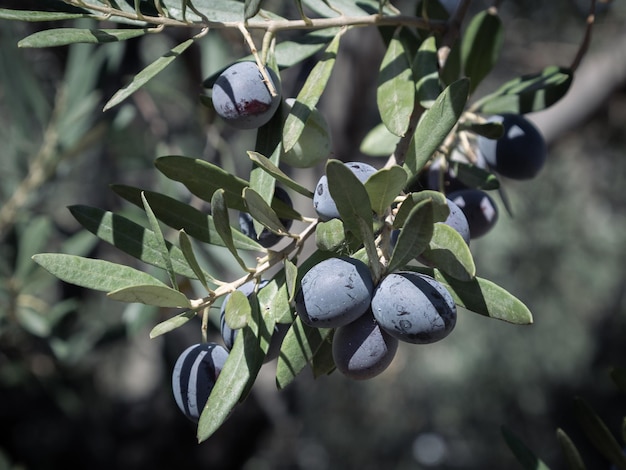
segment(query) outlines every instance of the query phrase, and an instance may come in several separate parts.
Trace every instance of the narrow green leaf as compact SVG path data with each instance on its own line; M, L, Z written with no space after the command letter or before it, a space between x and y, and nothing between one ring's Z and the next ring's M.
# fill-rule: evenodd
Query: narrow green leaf
M344 225L345 230L352 232L351 233L365 242L364 234L361 234L361 228L360 219L371 228L373 223L372 210L369 200L368 194L363 184L345 164L338 160L330 159L326 165L326 175L328 179L328 186ZM373 239L373 232L371 236Z
M492 139L498 139L503 136L504 128L501 123L497 122L486 122L482 123L472 122L465 122L460 125L458 129L465 131L469 131L487 138Z
M573 72L566 68L551 66L538 73L521 76L504 84L496 91L482 98L472 105L472 109L485 114L496 114L509 113L522 114L540 111L549 107L561 99L568 91L573 79Z
M248 20L258 14L261 8L261 4L263 0L244 0L244 20Z
M567 434L563 430L559 428L556 433L558 441L564 456L569 470L586 470L586 466L585 466L581 456L576 447Z
M501 429L504 439L506 443L522 466L526 470L549 470L548 466L536 456L516 434L506 426L502 426Z
M331 252L336 252L346 244L346 234L343 222L339 219L332 219L325 222L321 222L317 224L315 237L316 241L316 245L319 250Z
M282 269L274 277L264 288L260 290L257 296L259 306L261 313L264 317L268 316L272 317L275 323L291 323L293 319L289 298L288 286L285 278L286 274Z
M232 329L239 329L244 328L247 324L252 311L250 303L247 296L243 292L236 290L229 295L225 305L225 323Z
M246 188L243 193L247 208L248 211L255 220L272 232L280 235L284 235L288 233L286 229L276 214L268 204L263 199L258 193L251 188Z
M232 232L229 220L228 209L225 203L224 192L223 188L214 192L211 202L215 227L217 232L224 242L225 246L227 247L238 263L245 271L248 271L244 261L239 255L232 239Z
M182 183L195 195L209 203L215 191L222 189L228 207L238 210L246 211L242 195L243 189L249 186L248 182L207 161L181 156L164 156L156 159L155 163L158 170L162 172L168 178Z
M475 313L488 317L520 325L528 325L533 323L533 317L527 306L506 290L491 281L476 276L472 281L461 281L453 278L437 269L433 270L425 270L418 268L419 272L426 272L444 285L449 291L457 305Z
M383 123L380 123L370 130L366 135L361 143L359 151L366 155L374 157L388 157L395 151L399 138L395 135L391 133Z
M71 20L81 18L88 18L92 16L91 14L81 13L52 12L44 11L17 10L0 8L0 19L33 22L45 22Z
M141 194L144 193L157 218L167 225L178 230L184 230L190 236L205 243L220 246L226 246L216 230L212 216L201 211L189 205L162 194L124 185L114 185L110 186L117 195L142 208ZM237 230L232 230L233 240L236 248L245 250L266 251L262 246Z
M171 285L175 287L177 286L176 275L173 269L171 257L157 219L148 202L145 197L145 194L141 194L143 207L147 215L150 225L155 236L156 246L163 259L164 266L169 277Z
M191 304L189 300L184 294L179 291L166 286L144 285L135 285L114 290L107 293L108 297L114 300L130 303L140 303L159 307L178 308L190 308Z
M460 234L453 228L443 223L439 222L434 225L434 229L432 237L428 246L420 256L420 260L426 261L429 265L434 266L454 278L463 281L470 281L476 276L476 267L469 247Z
M169 65L177 58L188 48L192 45L195 39L189 39L178 45L146 67L134 77L128 85L116 92L113 96L105 105L103 110L105 111L115 106L123 101L140 88Z
M41 253L33 256L33 260L49 272L64 282L95 290L108 292L137 285L150 285L167 287L163 282L146 273L130 267L102 260L55 253Z
M174 330L175 329L185 324L196 316L197 312L190 310L188 310L164 321L158 324L150 331L149 336L152 339Z
M67 28L59 28L45 30L34 33L19 41L17 47L28 48L34 48L63 46L76 43L83 43L100 44L112 42L124 41L133 38L142 36L148 33L149 29L89 29Z
M440 94L431 108L424 112L417 126L405 158L404 167L408 174L410 183L418 177L420 171L456 124L463 111L468 98L469 80L464 78L453 83Z
M408 194L400 206L394 219L394 228L401 228L404 224L408 216L416 205L424 201L430 200L433 204L433 222L442 222L446 220L449 215L449 208L445 195L439 191L429 190L425 190L423 191L415 192Z
M626 470L626 457L623 453L621 447L602 419L598 416L588 403L578 396L574 401L574 413L578 422L589 439L596 449L619 469Z
M283 341L278 359L276 373L276 381L278 389L283 389L295 379L296 377L312 359L316 353L330 337L332 333L332 329L308 327L302 323L299 317L296 318L288 331Z
M397 136L404 136L409 125L409 120L414 108L416 90L408 52L405 48L404 43L399 36L402 28L398 28L391 39L384 56L378 73L377 102L379 112L383 122L390 132Z
M304 128L306 122L312 110L316 105L329 79L335 63L341 36L339 32L333 39L326 49L323 55L314 66L297 96L295 101L285 121L283 133L283 149L286 153L296 144Z
M287 288L288 298L288 302L291 303L295 296L297 289L297 281L298 269L296 265L289 259L285 259L284 262L285 276L285 280Z
M179 245L185 259L199 281L208 292L212 292L207 281L207 277L199 264L195 255L191 241L185 231L181 229L179 232ZM212 278L211 276L211 281L216 281Z
M404 268L407 263L421 254L428 245L433 234L433 204L431 198L420 202L413 207L408 215L399 235L391 255L387 269L388 273L396 270Z
M434 36L430 36L423 41L419 48L412 65L414 75L416 82L416 90L420 105L427 109L432 106L442 90L439 78L439 69L436 40Z
M118 214L87 206L75 205L68 207L71 213L82 226L102 240L114 246L124 252L148 264L166 270L165 262L156 235L150 230ZM173 269L178 274L191 278L197 277L188 264L182 252L170 243L166 243Z
M372 209L379 215L383 215L405 186L407 177L405 170L401 167L397 165L379 170L370 177L364 185L367 191Z
M485 191L499 189L500 185L498 178L491 172L476 165L460 162L450 162L450 171L463 183L467 186L473 188L481 189Z
M247 208L242 195L245 188L250 186L248 182L226 171L218 166L200 159L195 159L182 156L167 156L156 159L156 166L164 175L173 180L183 183L191 192L205 201L210 202L215 190L223 189L226 205L230 208L247 212ZM301 220L302 216L290 206L274 197L271 206L279 217L288 219Z
M333 355L332 338L335 331L331 331L325 342L323 341L311 360L311 366L314 378L318 378L332 373L336 368Z
M257 165L280 182L302 195L309 198L313 199L313 193L292 179L266 157L259 153L254 151L249 151L248 154L251 160Z
M250 300L252 308L251 320L246 327L240 329L226 362L220 373L199 420L197 431L198 442L206 441L222 424L228 417L234 407L247 393L252 386L261 367L269 344L270 333L274 327L272 316L263 317L260 315L256 298L253 293Z
M471 82L470 87L471 94L492 69L499 57L504 37L504 29L500 19L495 12L490 9L481 12L474 16L470 22L463 36L461 46L461 58L465 75L470 78Z

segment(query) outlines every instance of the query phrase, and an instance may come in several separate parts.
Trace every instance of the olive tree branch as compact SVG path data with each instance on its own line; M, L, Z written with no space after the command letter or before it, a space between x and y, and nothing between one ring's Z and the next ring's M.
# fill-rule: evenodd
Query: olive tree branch
M257 266L254 271L243 276L229 283L225 283L221 285L207 296L197 299L189 300L193 309L199 313L205 311L214 303L216 299L232 292L242 285L254 279L260 279L263 273L280 263L284 262L290 253L299 252L308 238L315 232L318 223L318 219L313 219L301 233L293 236L291 242L282 249L278 251L271 251L265 256L257 260Z
M82 0L63 0L68 4L103 14L109 19L114 17L160 25L176 27L224 29L240 29L242 23L249 30L263 30L273 32L302 29L314 30L345 26L408 26L436 32L446 32L448 23L444 21L427 20L423 18L407 15L385 15L375 14L360 16L340 16L329 18L311 18L307 21L301 19L295 20L284 19L272 20L257 20L221 22L208 20L205 16L200 22L181 21L167 16L150 16L121 10L108 5L101 5L89 3Z

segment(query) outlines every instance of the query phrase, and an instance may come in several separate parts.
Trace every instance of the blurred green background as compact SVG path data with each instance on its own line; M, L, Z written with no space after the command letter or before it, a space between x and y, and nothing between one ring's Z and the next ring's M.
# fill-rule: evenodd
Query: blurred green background
M461 311L455 332L438 344L424 346L403 345L389 370L369 382L352 382L337 373L314 381L308 369L286 391L275 391L272 363L265 366L250 397L208 442L196 444L195 425L181 416L171 395L169 377L174 360L186 346L201 339L197 322L154 340L147 339L151 327L173 313L108 301L105 296L59 282L35 266L29 256L42 251L64 252L138 265L82 231L66 206L83 203L142 219L140 214L111 193L110 183L130 184L161 192L201 206L178 185L160 176L151 163L158 155L177 154L204 158L244 177L249 169L245 151L254 145L254 133L228 130L199 101L203 78L246 53L238 32L212 32L121 106L102 113L103 103L147 64L185 38L184 32L168 31L119 44L83 45L50 49L17 49L17 41L31 33L59 25L0 21L0 449L0 468L54 469L67 467L137 469L149 468L282 469L506 469L519 467L500 434L502 424L513 430L553 469L565 468L554 431L561 426L573 439L591 470L611 467L588 443L571 413L575 395L586 399L616 435L620 435L626 400L608 377L612 366L626 366L626 192L626 7L622 0L601 6L591 45L568 97L552 109L532 116L550 143L549 161L539 177L529 182L502 181L514 212L511 218L500 204L500 221L491 233L471 243L479 274L501 285L528 304L536 320L532 326L514 326ZM501 63L476 93L487 93L507 79L551 65L569 65L584 33L587 2L502 1L501 15L507 30ZM365 161L380 167L385 161L363 157L358 151L361 139L378 121L375 105L376 71L384 50L376 30L357 29L346 34L331 81L319 105L332 128L335 158ZM237 268L221 250L206 250L204 262L228 279ZM295 96L312 62L283 72L285 96ZM312 188L323 169L292 171L292 176ZM34 8L42 2L0 0L0 7ZM298 195L293 201L307 215L313 212ZM274 2L295 18L294 5ZM476 1L471 11L482 9L488 3Z

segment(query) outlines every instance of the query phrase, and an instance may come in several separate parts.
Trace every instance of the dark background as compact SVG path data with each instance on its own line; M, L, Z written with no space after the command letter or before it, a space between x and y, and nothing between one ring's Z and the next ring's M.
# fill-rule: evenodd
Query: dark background
M619 437L626 401L608 376L613 366L625 367L626 184L626 8L617 0L599 14L591 46L567 98L552 109L532 116L549 142L550 154L544 171L532 182L502 181L515 215L511 218L500 203L500 222L490 234L471 243L479 274L503 286L530 306L536 323L517 327L460 310L457 328L445 341L427 346L402 345L390 369L369 382L352 382L337 373L314 381L308 369L284 391L274 389L274 364L265 365L251 395L209 441L197 445L194 425L180 414L171 395L170 370L180 351L200 339L199 324L192 322L172 333L150 341L149 329L173 313L110 301L104 295L63 284L34 266L29 257L36 252L69 252L138 266L134 262L82 231L66 209L71 204L88 204L142 220L140 213L119 200L108 187L112 183L133 184L198 204L178 184L165 180L151 165L155 157L176 154L207 158L244 177L248 168L245 151L253 147L254 133L228 130L199 101L204 77L246 53L238 32L212 32L139 92L118 107L104 113L101 106L141 68L188 36L172 30L123 43L95 47L86 45L49 49L17 49L16 41L38 30L59 25L0 21L0 413L0 468L55 469L71 465L82 468L350 469L453 469L516 468L517 463L501 436L501 425L511 428L553 469L565 468L555 433L560 426L573 438L591 470L611 467L590 444L573 416L573 397L583 397ZM477 97L518 75L538 71L549 65L569 65L584 33L586 2L502 1L501 14L506 30L502 61L477 92ZM375 105L376 72L384 51L377 31L363 28L346 33L333 75L319 106L331 124L336 159L366 161L380 168L385 161L365 157L357 151L363 136L379 121ZM204 263L227 278L237 272L228 253L209 249ZM283 73L285 96L295 96L312 62ZM291 172L304 186L313 187L323 167ZM32 7L39 2L0 2L0 7ZM311 216L306 199L295 197L296 206ZM487 4L476 1L472 13Z

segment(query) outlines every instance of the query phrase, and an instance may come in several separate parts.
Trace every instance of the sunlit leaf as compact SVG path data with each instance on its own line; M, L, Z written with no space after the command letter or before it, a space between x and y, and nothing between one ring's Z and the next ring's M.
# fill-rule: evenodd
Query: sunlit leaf
M416 82L416 90L419 101L422 107L427 108L431 107L434 102L442 91L439 79L439 70L436 40L434 36L430 36L425 40L421 44L413 62L412 67Z
M196 311L188 310L164 321L156 325L150 332L149 337L152 339L162 335L182 326L197 315Z
M403 136L407 130L415 102L415 87L409 54L399 36L400 29L398 29L389 43L378 73L377 100L378 109L384 124L393 135Z
M454 278L463 281L470 281L476 276L476 269L472 255L467 244L460 234L453 228L443 223L439 222L434 225L434 229L432 237L428 246L420 256L420 260L425 260L430 265L435 266L442 271Z
M433 203L431 199L427 199L420 202L413 207L409 213L399 234L393 250L387 268L388 273L396 270L404 268L407 263L421 254L428 245L433 233Z
M433 216L432 215L433 222L442 222L446 220L449 215L449 208L445 195L439 191L427 190L416 192L408 194L400 206L394 219L394 228L399 228L403 226L408 216L415 206L423 201L431 200L433 204L432 206Z
M285 281L287 289L288 297L288 302L292 302L296 294L297 286L297 281L298 269L296 265L289 259L284 259Z
M22 10L17 10L0 8L0 19L33 22L43 22L56 21L71 20L81 18L87 18L92 16L91 14L83 13L57 12Z
M239 330L233 346L223 367L200 417L197 430L198 441L202 442L209 438L222 424L228 417L234 407L247 393L252 386L263 362L274 326L274 320L272 316L261 316L255 294L250 299L252 310L247 326Z
M261 8L261 4L263 0L244 0L244 19L247 20L253 17L258 14Z
M533 317L527 306L508 291L489 280L477 277L470 281L459 281L437 269L419 268L410 268L432 276L446 287L455 301L456 305L481 315L514 324L524 325L533 324Z
M239 255L232 239L232 230L229 221L228 209L225 203L224 191L223 189L219 189L214 192L211 201L212 212L216 230L233 256L241 267L247 272L248 269L244 261Z
M365 187L373 210L379 215L383 215L395 199L400 194L406 183L407 175L405 171L402 167L396 165L391 167L382 169L371 175L365 183Z
M289 151L297 142L304 128L306 122L312 110L316 105L329 79L334 66L340 42L341 35L339 32L325 50L324 54L320 58L309 74L296 99L285 121L283 133L283 148L285 152Z
M277 364L276 375L276 381L278 388L282 389L289 385L306 366L317 352L329 338L332 333L332 329L310 327L302 323L299 317L296 318L283 340Z
M261 168L286 186L292 189L302 195L313 199L313 193L309 190L298 183L285 174L282 170L272 163L269 159L257 152L249 151L248 154L251 160Z
M185 259L200 282L207 291L211 291L207 281L207 277L199 264L195 255L191 241L184 230L179 230L179 245ZM216 281L212 278L211 276L211 281Z
M111 99L105 104L104 111L105 111L117 105L123 101L148 82L169 65L194 43L194 39L189 39L175 47L146 67L142 71L135 75L129 84L115 93Z
M70 212L82 226L102 240L114 246L124 252L146 263L165 270L166 266L156 235L150 230L120 215L100 209L81 205L69 206ZM166 243L173 269L178 274L191 278L195 277L193 270L189 266L182 252L172 244Z
M130 267L102 260L56 253L41 253L33 256L33 260L49 272L64 282L95 290L108 292L137 285L150 285L167 287L163 282L146 273Z
M190 236L205 243L220 246L226 246L216 230L212 216L201 211L189 205L162 194L124 185L113 185L112 188L114 192L126 200L142 208L141 196L143 192L158 219L167 225L178 230L184 230ZM261 251L265 251L265 248L237 230L233 230L232 233L234 246L239 249Z
M561 99L568 91L573 79L573 72L566 68L551 66L538 73L519 77L506 83L494 92L482 98L471 106L474 110L487 114L496 114L509 113L522 114L539 111L549 107Z
M293 319L291 308L289 301L290 296L286 279L286 275L285 271L281 270L260 290L257 296L260 310L263 316L271 316L276 323L291 323Z
M142 194L142 203L148 218L150 225L155 236L156 245L157 249L160 253L163 260L163 263L170 279L170 283L174 286L176 286L176 275L173 269L170 255L158 221L143 193Z
M257 192L250 188L246 188L244 191L244 197L248 211L254 219L260 223L269 230L280 235L288 233L286 229L276 214Z
M371 207L368 194L363 184L345 164L337 160L331 159L326 163L326 175L328 179L328 187L344 225L345 230L349 231L365 242L364 234L361 234L361 226L357 220L361 218L371 229L373 220ZM373 234L367 234L367 237L373 237Z
M63 46L76 43L84 43L99 44L122 41L142 36L148 33L149 29L89 29L67 28L59 28L57 29L48 29L34 33L19 41L18 46L24 48L35 48Z
M361 143L359 151L366 155L374 157L389 157L394 151L398 142L399 137L391 133L383 123L380 123L369 131Z
M166 286L144 285L133 285L135 286L124 287L107 293L107 296L113 300L131 303L139 303L161 307L178 308L190 308L191 306L189 299L184 294L179 291Z
M408 174L410 183L416 178L423 167L456 124L464 109L468 97L469 85L469 79L460 79L449 86L440 94L431 108L425 111L420 120L411 141L404 163L404 167Z
M229 294L228 298L225 302L225 311L224 315L226 324L233 330L242 328L246 326L252 311L250 303L247 296L239 290L235 290Z
M494 10L489 9L481 12L474 16L468 25L461 42L461 58L464 70L466 76L470 78L470 93L472 93L492 69L498 59L503 42L504 36L504 29L501 21L497 14Z

